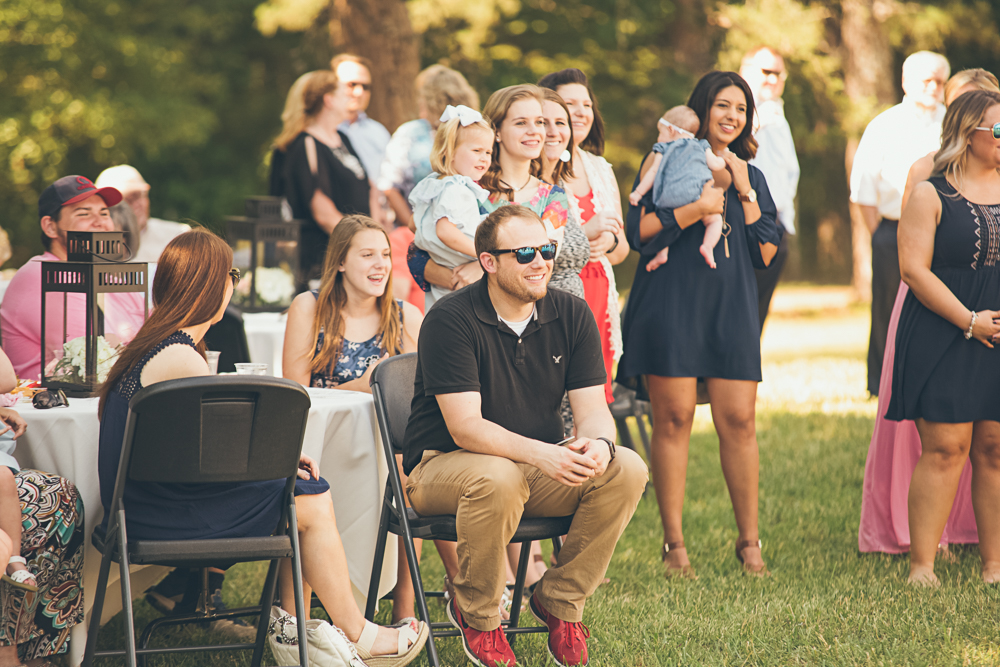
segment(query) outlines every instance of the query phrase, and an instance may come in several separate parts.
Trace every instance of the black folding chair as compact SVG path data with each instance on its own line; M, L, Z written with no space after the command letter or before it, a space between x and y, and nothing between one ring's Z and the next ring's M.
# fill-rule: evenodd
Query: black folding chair
M93 545L103 554L83 665L91 667L94 657L125 656L128 667L137 667L137 657L160 653L253 649L252 667L260 666L276 586L279 559L292 558L296 617L305 618L294 489L310 401L303 387L289 380L251 376L218 376L179 379L157 383L139 391L131 399L114 493L106 533L99 528L92 534ZM258 614L256 641L252 643L146 649L147 632L141 648L136 649L129 564L187 567L228 566L238 562L270 560L259 607L244 608L217 614L198 614L157 619L162 626ZM283 494L282 513L274 534L266 537L184 540L128 540L124 494L125 482L172 484L206 484L254 482L286 478ZM111 562L119 563L126 642L125 650L95 651ZM300 667L308 667L305 623L298 623Z
M651 461L651 448L650 437L646 428L646 420L649 420L650 431L652 427L651 407L650 402L637 399L635 391L616 383L613 387L614 402L608 406L616 423L617 430L623 445L628 448L637 451L628 424L628 418L635 418L639 434L647 457L647 461Z
M457 541L456 520L454 515L421 516L406 506L395 455L400 454L413 396L417 357L415 353L390 358L379 364L373 372L370 381L385 456L389 472L384 496L365 616L373 621L378 599L378 588L388 533L403 536L419 613L431 630L427 643L429 661L436 667L440 665L434 638L459 636L459 631L446 622L431 623L426 597L442 597L441 591L425 593L415 552L414 539ZM574 517L570 516L548 518L523 518L510 542L522 544L517 571L509 621L501 622L512 645L518 633L548 633L547 627L518 627L531 541L551 539L556 554L561 546L561 536L567 534Z

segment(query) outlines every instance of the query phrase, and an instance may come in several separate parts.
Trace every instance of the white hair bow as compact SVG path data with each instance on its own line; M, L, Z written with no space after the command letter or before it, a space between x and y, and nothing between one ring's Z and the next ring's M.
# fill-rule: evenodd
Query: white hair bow
M463 105L454 106L448 105L440 118L440 122L444 123L456 118L458 118L461 125L465 127L483 120L483 117L481 113L467 106Z

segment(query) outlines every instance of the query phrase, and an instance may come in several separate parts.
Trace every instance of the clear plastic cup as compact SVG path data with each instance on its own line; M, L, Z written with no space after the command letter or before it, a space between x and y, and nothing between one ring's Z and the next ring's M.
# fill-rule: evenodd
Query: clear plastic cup
M217 351L206 350L205 354L208 365L209 372L213 375L218 374L218 363L221 352Z
M268 364L264 363L236 363L235 366L237 375L258 375L262 376L267 374Z

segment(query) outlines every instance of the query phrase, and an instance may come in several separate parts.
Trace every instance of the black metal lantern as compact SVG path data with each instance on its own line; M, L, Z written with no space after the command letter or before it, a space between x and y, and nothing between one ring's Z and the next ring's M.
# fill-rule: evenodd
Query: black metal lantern
M81 397L94 396L112 364L117 341L106 340L104 322L105 294L129 292L143 293L146 312L148 317L148 264L127 262L122 231L107 232L67 232L67 262L42 262L41 325L42 336L41 381L44 386L64 390L67 395ZM84 294L86 302L84 336L75 335L69 329L67 304L70 294ZM47 320L47 299L62 294L62 319L54 322ZM53 339L60 345L56 350L47 349Z
M288 308L297 292L296 287L299 270L299 257L300 221L293 220L285 199L276 197L252 197L245 200L245 217L227 217L227 239L234 252L234 265L241 270L243 277L233 296L232 303L246 312L281 312Z

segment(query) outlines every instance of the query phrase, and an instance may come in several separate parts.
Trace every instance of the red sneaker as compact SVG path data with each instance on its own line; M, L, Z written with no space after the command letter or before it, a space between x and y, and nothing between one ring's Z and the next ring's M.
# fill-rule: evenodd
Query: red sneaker
M503 631L502 626L492 631L478 631L467 624L457 606L457 601L453 598L445 608L450 621L460 632L464 650L468 658L476 665L480 667L516 667L516 658Z
M534 594L529 601L529 608L537 620L547 626L549 630L547 648L554 661L561 667L586 667L589 663L586 639L590 637L589 629L581 622L568 622L557 618L547 612Z

